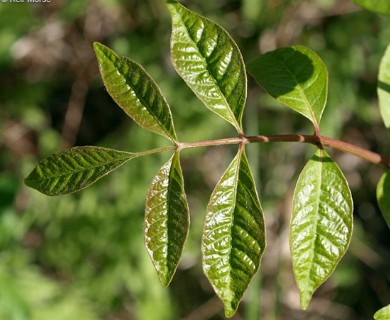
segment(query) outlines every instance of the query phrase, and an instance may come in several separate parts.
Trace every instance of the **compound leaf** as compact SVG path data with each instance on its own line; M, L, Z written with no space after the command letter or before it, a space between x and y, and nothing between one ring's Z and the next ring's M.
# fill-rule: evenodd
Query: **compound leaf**
M47 195L55 196L78 191L87 187L96 181L109 173L129 160L138 156L138 153L132 153L99 147L89 146L76 147L50 156L40 161L36 167L25 180L25 184Z
M240 52L236 44L224 29L206 18L202 17L187 9L175 1L168 1L167 5L173 20L171 43L171 56L173 65L179 74L202 102L211 110L235 126L238 132L242 133L242 116L246 99L246 75L245 66Z
M118 56L114 51L95 41L94 48L98 61L101 75L106 88L108 92L116 103L138 124L145 129L164 136L175 142L177 138L175 132L170 109L160 90L154 81L140 65L133 61L127 58Z
M390 15L390 2L387 0L354 0L355 3L359 5L368 10L378 13L383 14Z
M389 228L390 228L390 175L389 171L384 174L383 175L378 183L377 188L377 198L380 209L385 220Z
M291 46L293 47L281 48L265 54L248 64L248 70L258 83L262 87L272 96L282 103L303 115L311 121L316 129L318 128L322 114L326 104L328 88L328 76L326 67L320 57L310 49L302 46Z
M184 187L184 183L180 163L179 152L176 152L167 163L163 165L153 180L149 188L147 196L145 214L145 245L152 260L160 280L164 286L168 286L175 272L179 262L188 232L189 226L189 212Z
M382 118L388 131L390 132L390 44L386 50L382 58L379 69L378 82L378 87L377 89L379 102L379 106ZM389 4L390 6L390 1Z
M377 320L389 320L390 318L390 305L388 305L378 310L374 315L374 319Z
M265 248L265 231L263 214L252 175L247 160L244 150L240 150L225 172L212 193L208 206L202 241L203 265L204 272L210 281L215 291L224 303L226 316L231 317L236 311L239 303L252 277L259 267L261 258Z
M294 194L290 232L290 248L295 278L300 291L301 301L301 308L306 309L314 292L332 273L347 249L352 235L353 207L351 194L347 183L342 173L338 167L330 158L324 150L319 149L306 165L299 177Z

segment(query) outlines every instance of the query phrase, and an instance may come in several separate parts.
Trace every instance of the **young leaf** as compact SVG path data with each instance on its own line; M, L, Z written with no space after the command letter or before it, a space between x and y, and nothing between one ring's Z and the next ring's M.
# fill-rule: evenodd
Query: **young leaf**
M279 101L308 118L313 124L315 128L318 128L322 114L326 104L328 88L328 76L326 67L320 57L308 48L301 46L291 46L293 47L281 48L265 54L248 64L248 69L250 73L255 79L268 93Z
M380 209L385 220L389 228L390 228L390 175L389 171L384 174L383 175L378 183L377 188L377 198Z
M149 188L146 202L145 217L145 244L162 284L168 286L175 272L179 262L188 232L189 226L189 212L184 187L184 183L180 163L179 152L176 152L168 162L162 167L153 180Z
M208 108L235 126L238 132L242 134L242 115L246 99L246 75L245 66L240 52L236 44L224 29L206 18L202 17L187 9L175 1L168 1L167 5L172 17L173 25L171 44L171 54L172 62L179 75L184 79L187 84L204 104Z
M355 3L359 5L368 10L382 14L390 15L390 4L389 0L354 0Z
M26 185L39 191L47 195L55 196L78 191L87 187L105 175L106 175L129 160L138 156L138 154L91 146L86 146L82 147L76 147L48 157L40 161L38 165L25 180Z
M138 124L145 129L164 136L175 142L177 138L175 132L170 109L159 88L153 80L140 65L131 60L124 57L119 57L114 51L95 41L94 48L97 57L102 78L108 92L116 103Z
M294 194L290 232L290 248L295 278L300 291L302 309L306 309L315 290L331 275L347 249L352 235L353 205L351 194L347 182L339 168L330 158L325 151L320 149L315 154L307 163L299 177Z
M215 291L224 303L226 317L231 317L236 311L239 303L252 277L259 267L261 258L265 248L265 231L263 214L252 175L247 160L244 150L240 150L225 172L212 193L208 206L202 241L203 265L204 272L210 281Z
M374 315L374 319L377 320L389 320L390 318L390 305L388 305L378 310Z
M386 50L384 55L382 58L379 69L378 82L378 90L377 88L379 102L379 106L382 118L388 131L390 132L390 44ZM389 4L390 6L390 1Z

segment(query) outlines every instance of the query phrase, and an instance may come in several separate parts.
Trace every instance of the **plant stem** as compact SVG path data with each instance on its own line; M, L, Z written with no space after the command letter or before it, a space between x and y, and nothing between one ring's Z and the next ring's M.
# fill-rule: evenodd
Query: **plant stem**
M381 165L387 168L390 168L390 158L352 144L339 140L323 136L317 135L288 134L284 135L269 135L247 136L214 140L186 143L179 143L177 147L180 149L202 147L228 145L252 143L277 142L297 142L313 144L319 147L323 146L330 147L334 149L352 154L375 164Z

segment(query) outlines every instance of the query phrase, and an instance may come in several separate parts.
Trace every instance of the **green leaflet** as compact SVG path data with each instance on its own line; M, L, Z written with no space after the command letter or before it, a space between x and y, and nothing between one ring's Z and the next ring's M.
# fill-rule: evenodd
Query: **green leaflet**
M145 214L145 244L151 258L158 274L160 280L164 286L168 286L175 272L179 262L188 232L189 226L189 212L184 187L184 183L180 163L179 152L176 152L166 164L164 164L153 180L149 188L147 196Z
M390 305L388 305L378 310L374 315L374 319L377 320L389 320L390 318Z
M341 171L324 150L319 149L306 165L299 177L294 194L290 231L290 248L295 278L300 291L302 308L306 309L315 290L331 275L347 249L352 235L353 205L351 194L347 183Z
M172 17L173 25L171 41L171 56L172 62L179 75L184 79L187 84L204 104L208 108L235 126L238 132L242 134L242 116L246 99L246 75L245 66L240 52L236 44L224 29L206 18L202 17L187 9L175 1L168 1L167 5Z
M377 188L377 200L383 216L389 228L390 228L390 176L389 171L384 174L383 175L378 183Z
M170 109L159 88L153 80L140 65L131 60L124 57L119 57L114 51L95 41L94 46L102 78L108 92L116 103L138 124L145 129L164 136L175 142L177 140Z
M378 90L377 88L379 102L379 106L382 118L388 131L390 132L390 44L386 50L384 55L382 58L379 69L378 80ZM390 0L389 2L388 2L390 7Z
M204 272L210 281L215 291L224 303L226 316L231 317L236 311L239 303L252 277L259 267L261 258L265 248L265 231L263 214L253 179L244 150L240 149L238 153L225 172L212 193L208 206L202 241L203 265Z
M25 184L47 195L54 196L78 191L87 187L105 175L109 173L129 160L138 156L138 154L91 146L86 146L82 147L76 147L48 157L40 161L36 168L30 174L25 180Z
M390 4L389 0L354 0L355 3L363 7L368 10L379 13L383 14L390 15Z
M265 54L248 64L248 70L255 79L268 93L279 101L308 118L313 124L315 128L318 128L322 114L326 104L328 88L328 76L326 66L318 55L308 48L301 46L291 46L293 47L281 48Z

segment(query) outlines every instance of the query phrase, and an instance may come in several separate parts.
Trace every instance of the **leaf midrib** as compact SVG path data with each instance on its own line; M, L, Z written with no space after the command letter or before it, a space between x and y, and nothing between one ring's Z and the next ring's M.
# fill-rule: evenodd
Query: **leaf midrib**
M170 183L168 183L167 198L167 204L168 202L167 211L167 243L164 245L167 245L167 253L166 266L168 267L170 264L170 259L167 258L170 256L170 246L168 245L172 234L171 229L172 229L170 225L169 220L170 214L169 214L171 206L170 205L170 201L172 190L172 186L171 188ZM174 154L172 158L171 163L169 174L169 181L171 181L172 176L174 168L175 156L176 158L177 154Z
M107 49L111 51L119 62L120 66L116 66L115 62L111 60L109 56L100 47L104 45L99 44L98 48L101 53L105 56L106 60L110 62L115 69L120 75L135 94L137 98L146 109L151 116L157 123L162 130L171 140L176 141L176 136L173 132L173 135L169 132L161 122L151 111L148 105L143 98L139 96L138 92L134 89L134 85L130 84L121 69L125 61L127 61L137 66L140 70L144 72L147 77L149 77L149 81L152 81L151 77L149 75L143 67L134 61L125 57L120 56L115 52L108 48ZM157 91L165 104L167 103L161 92L157 86L153 88ZM105 83L106 87L108 87L108 83L103 76L103 80ZM153 87L153 81L150 85ZM167 113L170 113L169 109ZM125 109L123 110L127 113ZM134 116L129 116L132 118ZM173 128L173 123L172 126Z
M163 123L157 118L150 107L146 102L144 98L139 96L138 91L134 90L134 86L130 84L125 76L121 71L117 69L124 79L127 85L132 89L135 94L137 98L141 103L147 110L154 120L158 123L160 127L163 131L171 140L176 141L176 137L174 133L173 136L165 127ZM143 71L145 72L146 76L150 77L149 76L145 69L142 66L135 62L127 58L118 56L122 67L122 62L127 60L136 65ZM162 94L158 87L154 87L153 83L151 83L151 85L160 95L160 96L165 104L167 105L167 103L162 95ZM166 109L164 104L164 109ZM172 126L173 128L173 123Z
M318 175L319 177L318 182L316 185L318 191L316 199L316 207L314 211L315 215L315 220L313 224L314 228L314 236L313 236L311 249L313 250L313 254L311 257L310 265L310 269L308 275L308 279L311 280L311 276L313 271L313 265L314 257L316 253L314 251L315 247L315 243L317 239L317 235L319 216L319 206L321 194L322 177L323 157L323 150L319 149L319 153L320 163L318 167Z
M241 165L242 156L243 152L242 148L240 147L237 155L238 159L237 164L235 170L235 177L234 175L235 180L233 198L234 202L234 206L232 210L232 222L230 226L229 227L229 236L230 240L229 251L229 280L233 279L232 278L232 274L231 273L232 269L233 253L232 241L233 237L232 230L233 230L232 226L234 225L237 199L237 195L238 183ZM233 292L233 296L235 291L231 289L231 281L230 280L227 288Z
M311 121L312 121L315 128L318 128L318 124L315 116L311 108L311 106L305 94L305 91L297 80L295 76L291 71L283 60L279 60L282 64L285 69L286 69L287 73L291 75L291 76L294 80L296 84L296 87L298 87L299 92L305 103L305 105L311 117Z
M108 162L105 163L100 165L96 165L92 166L87 169L82 170L80 169L57 175L50 175L44 174L43 178L39 179L29 179L29 181L34 182L43 181L52 179L56 178L60 178L66 176L78 174L86 171L93 170L104 166L108 164L118 162L123 161L122 165L123 164L131 159L135 158L130 156L126 157L124 156L123 158Z

